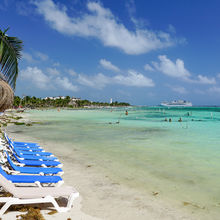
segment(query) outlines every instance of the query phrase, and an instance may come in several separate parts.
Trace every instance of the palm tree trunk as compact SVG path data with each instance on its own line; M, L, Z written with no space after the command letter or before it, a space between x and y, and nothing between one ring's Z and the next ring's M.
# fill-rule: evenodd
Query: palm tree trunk
M0 79L0 112L2 112L9 108L11 108L13 105L14 97L14 93L12 89L9 85L9 84L5 82L6 81Z

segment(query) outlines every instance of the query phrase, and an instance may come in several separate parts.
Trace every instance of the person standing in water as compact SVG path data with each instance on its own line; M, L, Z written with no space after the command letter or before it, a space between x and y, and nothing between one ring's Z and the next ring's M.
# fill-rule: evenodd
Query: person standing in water
M128 115L128 111L126 109L125 115Z

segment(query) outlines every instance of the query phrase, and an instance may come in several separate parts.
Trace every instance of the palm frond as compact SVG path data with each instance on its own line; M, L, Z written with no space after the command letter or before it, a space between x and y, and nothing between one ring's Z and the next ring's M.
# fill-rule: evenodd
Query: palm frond
M1 70L0 70L5 77L7 83L14 89L15 89L17 76L18 76L18 61L21 57L21 53L23 46L22 41L16 37L10 37L6 35L6 31L8 30L7 28L4 32L0 30L0 64Z

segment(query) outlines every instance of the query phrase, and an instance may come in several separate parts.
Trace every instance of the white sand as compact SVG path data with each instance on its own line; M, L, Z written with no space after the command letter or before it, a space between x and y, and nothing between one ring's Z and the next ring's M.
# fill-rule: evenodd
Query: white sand
M68 213L57 213L53 215L47 215L50 209L41 211L46 219L65 219L69 218L79 220L107 219L112 220L154 220L161 219L166 220L174 219L178 220L189 219L201 219L195 214L192 207L191 214L188 209L182 205L174 207L165 202L160 199L160 195L155 196L143 193L116 182L112 181L109 177L100 172L96 167L95 161L88 161L88 157L74 148L74 144L68 148L58 145L54 146L54 143L44 142L28 137L26 137L22 134L17 134L8 132L10 137L18 141L24 141L37 142L47 150L54 153L64 165L63 169L65 173L63 176L65 183L74 187L80 192L80 198L73 203L73 207ZM15 219L15 215L19 213L11 212L3 216L3 219Z

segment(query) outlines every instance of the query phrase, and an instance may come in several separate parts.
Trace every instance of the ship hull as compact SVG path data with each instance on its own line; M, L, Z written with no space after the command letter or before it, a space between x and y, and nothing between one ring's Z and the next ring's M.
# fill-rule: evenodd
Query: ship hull
M161 106L168 107L192 107L192 104L191 103L187 104L181 104L183 105L179 104L180 105L176 104L165 104L161 103Z

